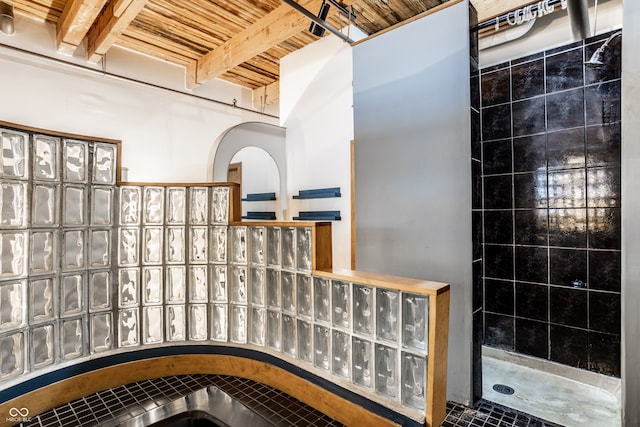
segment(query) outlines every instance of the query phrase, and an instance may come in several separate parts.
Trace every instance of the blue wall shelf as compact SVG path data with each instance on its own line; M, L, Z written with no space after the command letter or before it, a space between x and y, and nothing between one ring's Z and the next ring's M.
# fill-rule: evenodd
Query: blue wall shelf
M310 221L327 221L341 220L340 211L301 211L297 217L293 217L293 220Z
M256 211L253 212L249 211L246 216L242 216L242 219L264 220L275 220L276 218L276 214L275 212L265 211L264 212Z
M265 193L255 193L247 194L246 197L241 199L243 201L265 201L276 200L276 193L274 192L269 192Z
M340 187L335 187L333 188L327 188L307 190L300 190L297 195L293 195L293 199L303 199L326 198L341 197Z

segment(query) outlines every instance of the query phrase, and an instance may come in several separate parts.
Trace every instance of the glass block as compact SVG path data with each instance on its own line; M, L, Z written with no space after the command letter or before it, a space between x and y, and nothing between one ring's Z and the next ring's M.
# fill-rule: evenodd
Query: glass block
M142 303L146 305L159 304L163 302L163 267L143 267L141 275L142 277L142 284L141 288L142 292Z
M238 226L229 228L230 238L230 248L231 262L241 264L247 264L247 240L246 238L247 228Z
M227 263L227 227L211 227L210 238L210 258L211 262L220 263Z
M164 341L163 330L163 306L150 306L148 307L143 307L142 311L143 315L143 344L149 344L160 343Z
M190 187L190 224L195 225L208 225L208 201L209 195L208 188L204 187Z
M164 231L162 227L143 227L142 231L143 235L143 240L142 263L147 265L162 264L163 244L163 233Z
M85 220L86 216L85 212L86 206L86 196L84 187L70 186L65 185L63 188L63 212L62 216L63 220L63 225L68 226L79 226L85 224Z
M247 343L247 320L247 306L231 305L230 310L230 341L237 343Z
M255 264L264 265L265 261L264 245L265 235L265 227L248 227L249 237L249 262Z
M352 361L353 369L353 382L356 384L370 389L372 385L371 367L372 363L373 348L371 342L357 337L352 337L352 353L353 357Z
M112 144L104 144L96 143L94 148L93 163L93 182L103 184L115 184L116 178L116 146Z
M64 140L63 153L63 178L65 181L82 182L87 182L88 144L83 142L78 141Z
M120 266L136 266L139 262L139 236L137 228L120 228L118 247L118 258Z
M21 375L25 370L24 366L25 358L24 337L23 333L15 333L15 334L0 336L0 379L7 379L12 377Z
M6 279L17 278L26 276L27 270L27 245L28 241L27 233L21 232L9 232L5 233L0 233L0 279L4 280Z
M90 343L91 353L100 353L111 349L112 345L112 317L111 313L96 313L90 317Z
M427 352L428 334L428 305L429 301L427 296L408 294L403 293L402 304L402 343L404 347L416 350L424 354Z
M110 284L111 272L109 271L90 272L89 281L89 311L96 311L111 309L111 288Z
M312 344L313 336L312 327L311 323L306 322L302 320L297 320L297 327L298 349L298 358L301 360L309 363L313 363L313 348Z
M189 269L189 302L201 302L205 303L208 302L207 266L191 266Z
M185 224L186 214L186 188L176 187L167 188L166 219L168 224Z
M268 310L267 315L267 345L271 348L280 351L282 347L282 333L281 314L280 312Z
M120 188L120 225L136 225L140 223L141 199L141 191L140 187L124 186Z
M231 267L230 278L230 298L231 302L243 304L247 304L247 284L246 267L234 266L236 267Z
M280 266L281 262L280 250L281 248L281 227L267 227L267 264L271 266Z
M424 410L426 405L426 362L425 358L414 355L408 353L402 352L402 382L401 398L403 404L420 410Z
M53 274L56 268L55 255L57 251L56 238L56 234L52 231L40 231L36 232L32 232L30 238L30 245L29 270L31 275L48 274Z
M185 229L182 227L167 227L166 258L166 263L185 263Z
M111 226L113 223L112 213L113 207L113 189L106 187L92 187L91 204L91 225L98 226Z
M145 225L159 225L163 224L164 218L164 187L150 187L144 187L143 221Z
M119 307L133 307L139 305L139 293L140 285L139 270L135 268L131 268L129 269L120 269L119 272L118 293L119 299L118 301Z
M171 266L166 268L166 299L167 303L184 303L186 296L186 271L184 266Z
M282 351L290 356L295 358L297 355L297 329L296 320L294 317L284 314L282 316Z
M211 340L215 341L224 342L228 341L228 304L211 304Z
M377 288L376 297L376 304L377 308L376 323L377 338L394 342L394 343L398 341L398 324L399 296L397 291Z
M264 346L266 339L266 326L267 322L266 315L266 310L263 308L259 308L253 307L250 312L251 316L250 317L250 343L260 346Z
M260 306L265 306L265 290L266 286L265 279L265 269L260 267L250 267L250 302L255 305Z
M228 224L229 204L229 187L212 187L211 219L212 223L217 224Z
M334 330L332 332L332 373L335 375L350 379L350 354L351 342L349 334Z
M111 266L111 230L105 230L93 229L89 231L89 268L103 268Z
M351 307L350 288L350 284L345 282L333 280L332 285L332 302L333 306L332 315L332 324L336 327L348 329L350 325L350 311Z
M312 229L309 227L298 227L297 230L297 266L298 270L311 271L312 267L312 250L311 243Z
M297 274L296 277L297 315L308 318L312 318L313 314L312 297L312 280L311 276L301 274Z
M281 307L283 311L288 313L295 314L296 310L295 297L296 299L296 282L295 273L283 271L281 273Z
M170 305L166 307L166 319L167 341L184 341L186 338L186 328L185 305Z
M33 369L38 369L53 364L55 360L56 351L55 350L56 339L55 326L54 324L44 324L36 327L32 327L30 331L30 348L31 364Z
M372 314L373 302L373 290L371 287L355 284L353 285L353 327L354 331L363 334L369 335L373 333L373 318Z
M30 281L29 286L29 318L31 323L52 320L55 316L55 306L56 302L54 296L57 295L56 282L56 278L42 278L42 279Z
M314 365L315 367L329 371L330 367L330 342L331 338L330 333L330 329L319 325L314 325Z
M46 180L48 181L59 180L59 164L60 142L58 139L40 135L34 135L34 142L33 176L34 180Z
M126 347L135 346L140 343L139 336L139 319L138 321L139 312L137 308L120 310L118 314L119 320L119 347Z
M223 265L216 265L210 267L211 277L211 285L212 289L211 294L211 302L228 302L227 289L227 267Z
M75 359L83 355L84 351L84 339L85 335L84 328L84 318L77 318L62 321L60 325L61 345L61 357L65 360Z
M27 193L27 183L21 182L12 182L6 181L0 183L0 227L5 228L25 228L28 222Z
M62 267L63 271L67 271L76 270L84 268L85 262L85 235L83 230L68 230L63 232L63 252Z
M75 275L65 276L61 277L61 284L60 289L61 293L60 302L60 317L73 316L83 313L84 307L84 275Z
M296 268L296 235L296 227L282 227L281 232L281 260L283 268L292 269L292 270Z
M277 270L268 268L266 271L266 278L267 300L267 305L272 308L280 308L280 299L281 295L280 290L280 272Z
M375 362L376 370L376 379L375 390L379 393L395 399L398 395L397 349L378 344L376 346Z
M189 230L190 238L189 263L208 263L208 227L190 227Z
M330 312L331 284L330 280L325 278L313 277L314 289L314 317L316 321L323 322L331 322L331 317Z
M58 224L58 214L59 210L58 201L58 186L48 185L34 184L32 192L32 212L31 220L32 226L36 227L40 226L49 227L54 226Z
M28 135L20 133L2 129L0 133L2 145L2 171L1 175L6 178L25 179L29 177L28 173L29 139Z
M189 306L189 340L205 340L208 338L207 329L207 304L194 304Z
M4 331L18 328L26 324L26 281L19 281L11 283L0 283L0 331Z

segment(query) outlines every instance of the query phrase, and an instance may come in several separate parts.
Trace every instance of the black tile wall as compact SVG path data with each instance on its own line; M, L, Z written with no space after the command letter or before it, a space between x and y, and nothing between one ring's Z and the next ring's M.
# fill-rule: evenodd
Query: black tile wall
M474 244L474 273L474 323L477 318L477 304L483 304L483 344L613 376L620 376L621 256L621 160L621 67L619 38L613 41L605 57L605 67L598 69L585 68L584 62L613 32L482 69L472 80L472 90L476 90L479 82L481 93L472 104L472 118L479 110L480 124L473 127L472 145L474 178L474 238L483 240ZM480 335L474 328L474 340Z

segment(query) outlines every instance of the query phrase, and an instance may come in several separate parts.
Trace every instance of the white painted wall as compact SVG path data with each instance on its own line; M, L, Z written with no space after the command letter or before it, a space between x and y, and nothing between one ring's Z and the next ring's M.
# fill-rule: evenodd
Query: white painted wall
M334 36L328 36L281 59L280 108L280 125L286 128L286 136L289 202L288 218L296 216L299 211L340 210L343 220L333 222L333 268L349 268L351 252L350 226L350 142L353 138L352 59L350 46ZM301 190L322 188L341 187L342 198L295 200L290 199Z
M281 199L280 194L280 180L277 166L273 158L266 151L258 147L252 146L243 148L234 155L231 161L233 163L239 162L242 163L242 182L241 187L242 197L246 198L247 194L254 193L276 193L277 201L262 201L242 202L242 215L245 217L248 211L264 211L275 212L277 217L281 215L278 202ZM283 219L276 217L276 221Z
M175 91L184 91L184 70L180 67L115 48L110 51L105 66L107 72L147 81L171 89L167 90L104 75L99 71L72 66L7 47L11 46L89 67L80 53L72 58L59 56L55 50L53 25L36 22L16 15L16 34L12 36L0 35L0 55L1 85L0 120L49 130L122 140L122 166L129 168L128 181L183 182L206 181L217 138L230 127L246 121L261 121L276 124L277 119ZM236 98L239 106L251 108L251 91L219 80L215 80L197 89L194 94L230 103Z

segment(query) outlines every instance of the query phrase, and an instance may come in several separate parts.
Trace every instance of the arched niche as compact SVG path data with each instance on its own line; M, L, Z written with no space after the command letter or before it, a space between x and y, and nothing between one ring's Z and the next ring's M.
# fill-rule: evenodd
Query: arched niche
M281 216L286 221L287 196L286 155L285 144L286 128L261 122L246 122L232 127L227 130L219 137L212 164L211 177L214 182L226 182L228 167L235 155L244 148L256 147L265 151L271 158L277 167L279 179L279 193Z

